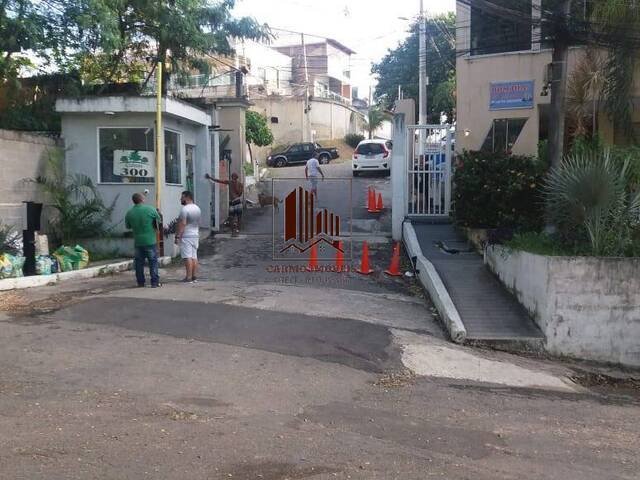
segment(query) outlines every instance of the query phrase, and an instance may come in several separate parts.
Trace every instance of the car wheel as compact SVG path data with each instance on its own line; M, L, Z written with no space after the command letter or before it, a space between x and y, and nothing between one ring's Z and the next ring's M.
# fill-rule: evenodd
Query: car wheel
M358 177L360 173L361 172L355 171L351 172L353 173L353 177Z
M281 168L281 167L285 167L287 163L285 159L283 158L278 158L275 162L275 166Z
M325 154L326 155L321 155L319 158L319 163L323 165L329 164L330 158L329 156Z

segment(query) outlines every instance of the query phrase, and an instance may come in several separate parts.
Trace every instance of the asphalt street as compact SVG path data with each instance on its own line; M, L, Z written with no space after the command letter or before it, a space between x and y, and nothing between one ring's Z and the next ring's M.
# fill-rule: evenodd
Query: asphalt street
M534 358L450 344L429 302L411 277L389 278L380 273L390 257L388 212L374 218L362 210L369 184L388 196L388 178L380 176L354 179L354 260L358 261L363 239L371 240L375 274L367 278L353 272L279 272L273 256L272 207L251 209L239 239L220 234L203 243L201 282L182 285L180 264L162 271L164 286L160 289L135 289L131 273L0 295L0 478L14 479L386 479L637 479L640 468L640 388L623 372L548 358ZM344 211L344 190L328 181L321 188L323 207ZM330 177L348 177L348 163L327 166ZM300 177L300 167L276 170L279 177Z

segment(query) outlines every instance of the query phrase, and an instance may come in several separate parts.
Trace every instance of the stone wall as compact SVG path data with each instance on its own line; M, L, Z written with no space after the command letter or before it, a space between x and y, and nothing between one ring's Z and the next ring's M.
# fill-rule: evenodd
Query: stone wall
M494 246L486 248L485 263L517 297L530 312L546 337L546 347L551 353L577 358L640 367L640 259L579 257L549 257Z
M49 152L61 148L62 142L48 136L31 133L8 130L0 130L0 165L2 173L2 180L0 184L0 219L3 223L15 226L18 230L22 230L22 201L29 201L43 202L43 197L39 188L33 183L24 180L36 177L44 172Z

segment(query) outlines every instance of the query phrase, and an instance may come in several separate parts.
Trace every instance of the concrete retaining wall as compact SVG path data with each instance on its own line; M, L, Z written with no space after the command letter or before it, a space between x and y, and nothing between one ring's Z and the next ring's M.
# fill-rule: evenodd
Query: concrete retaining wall
M2 182L0 182L0 218L3 223L15 226L18 230L22 230L22 201L29 201L43 202L44 198L41 191L35 183L25 182L24 179L33 178L44 173L49 152L60 148L62 142L44 135L8 130L0 130L0 158L2 162Z
M640 259L577 257L551 257L511 250L498 246L486 248L485 263L517 297L522 304L531 312L535 320L546 336L546 348L550 353L584 359L640 367Z

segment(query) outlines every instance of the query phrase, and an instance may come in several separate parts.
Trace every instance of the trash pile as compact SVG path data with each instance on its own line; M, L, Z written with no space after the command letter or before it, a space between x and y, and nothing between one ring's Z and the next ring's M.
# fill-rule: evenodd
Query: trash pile
M64 272L83 269L87 267L89 263L89 254L87 250L77 244L75 247L62 246L50 255L42 253L36 256L35 267L36 275L49 275ZM0 279L18 278L23 276L23 269L25 262L25 257L5 253L0 255Z
M23 277L23 268L25 260L25 257L13 255L6 253L0 255L0 279L13 278Z
M52 257L57 261L58 271L65 272L83 269L87 267L89 263L89 252L81 246L77 245L75 247L61 246L55 251L53 253Z

